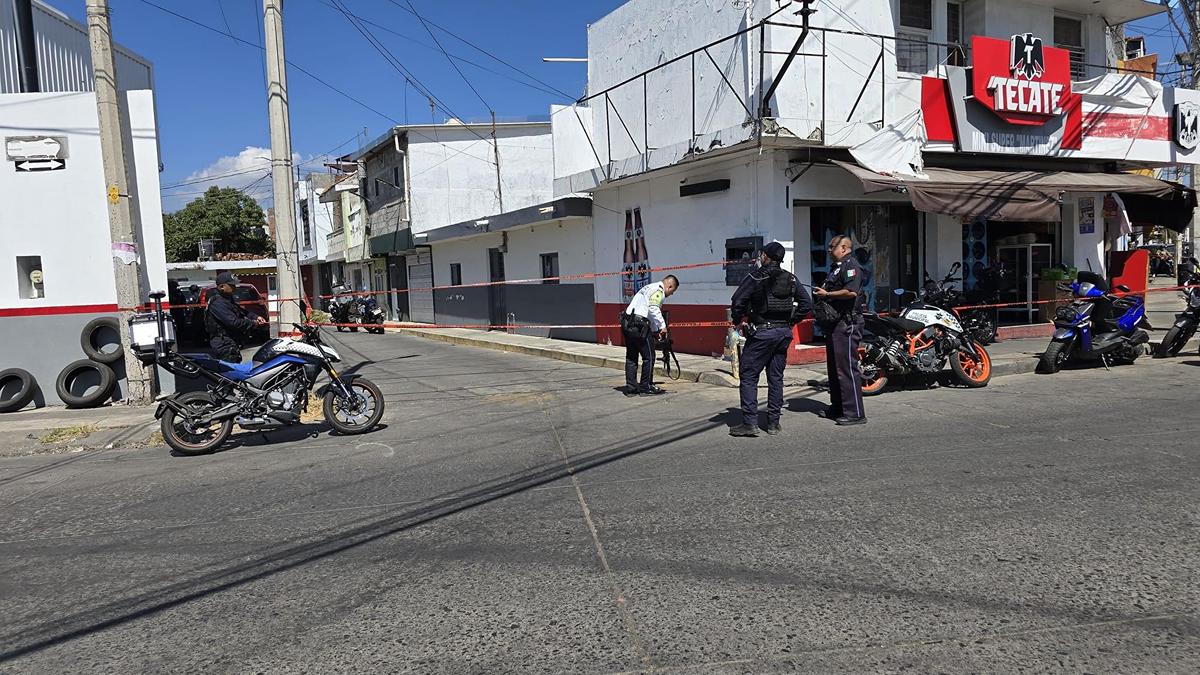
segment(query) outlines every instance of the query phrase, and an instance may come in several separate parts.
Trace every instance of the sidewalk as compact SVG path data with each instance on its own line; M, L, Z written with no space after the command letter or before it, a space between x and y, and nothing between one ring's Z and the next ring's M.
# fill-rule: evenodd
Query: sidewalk
M453 344L512 352L623 371L625 354L624 347L611 345L574 342L500 332L471 329L432 329L415 327L388 330ZM1034 338L1005 340L992 345L987 349L992 358L994 377L1034 372L1038 357L1045 349L1049 337ZM735 387L739 384L731 374L731 364L724 360L703 356L678 354L681 371L680 380L718 386ZM828 380L822 363L788 367L784 378L788 386L825 384ZM656 373L665 377L660 361L656 367Z
M145 441L158 430L153 406L140 407L118 404L89 409L71 409L55 406L24 410L0 415L0 456L13 456L57 453L104 448L116 446L129 447Z

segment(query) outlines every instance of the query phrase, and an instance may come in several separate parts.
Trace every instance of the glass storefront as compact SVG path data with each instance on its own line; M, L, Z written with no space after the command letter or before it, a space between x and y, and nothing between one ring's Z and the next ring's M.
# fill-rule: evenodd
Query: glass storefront
M832 264L827 249L829 240L836 234L851 236L854 254L863 267L869 307L876 311L885 311L897 308L898 301L892 290L897 288L916 289L920 280L917 213L910 204L853 204L812 206L810 212L810 246L812 281L815 286L824 282Z

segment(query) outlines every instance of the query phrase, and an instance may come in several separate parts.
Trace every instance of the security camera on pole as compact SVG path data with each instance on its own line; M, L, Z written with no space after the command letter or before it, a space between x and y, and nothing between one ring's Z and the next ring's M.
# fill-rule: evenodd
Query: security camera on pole
M264 19L269 121L271 142L273 202L276 219L275 227L278 293L283 301L277 303L279 333L291 333L293 323L299 323L302 319L297 298L301 297L301 272L297 247L294 208L293 181L288 92L286 76L282 15L283 0L264 0Z

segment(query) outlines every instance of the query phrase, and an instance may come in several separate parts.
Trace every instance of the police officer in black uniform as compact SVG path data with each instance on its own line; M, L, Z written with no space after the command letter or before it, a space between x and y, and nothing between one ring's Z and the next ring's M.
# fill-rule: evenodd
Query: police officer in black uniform
M263 317L255 315L234 301L234 290L240 280L230 272L220 272L216 278L217 292L209 300L206 310L204 320L212 350L217 358L228 362L237 363L241 361L240 347L247 339L252 330L267 323Z
M740 394L743 423L729 430L732 436L757 437L758 423L758 379L765 367L767 372L768 388L768 421L765 431L773 436L781 431L780 420L783 403L783 379L788 349L793 337L792 327L811 310L811 299L795 276L780 267L785 255L783 244L772 242L762 248L759 268L746 277L733 296L731 303L731 319L736 326L747 320L747 340L743 348L740 363Z
M814 289L815 300L828 302L839 315L836 324L828 333L827 368L830 384L831 406L821 415L843 426L862 424L866 422L861 391L861 376L858 360L858 349L862 338L863 324L862 312L864 296L862 290L864 271L857 259L851 253L851 240L847 236L839 235L832 238L829 245L829 252L834 262L823 287Z

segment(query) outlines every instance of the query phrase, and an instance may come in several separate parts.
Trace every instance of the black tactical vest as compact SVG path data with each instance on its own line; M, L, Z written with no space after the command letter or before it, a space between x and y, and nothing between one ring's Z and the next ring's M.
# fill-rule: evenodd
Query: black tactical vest
M766 269L767 278L761 281L753 297L753 318L756 323L789 323L794 309L795 278L791 273L775 265Z

